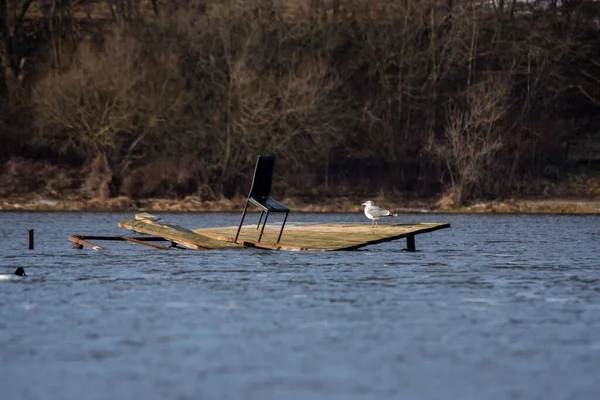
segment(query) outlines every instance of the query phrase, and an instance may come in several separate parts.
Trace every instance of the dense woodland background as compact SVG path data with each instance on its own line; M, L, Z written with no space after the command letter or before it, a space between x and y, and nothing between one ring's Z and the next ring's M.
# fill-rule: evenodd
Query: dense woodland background
M394 0L182 0L178 1L112 0L0 0L0 195L8 196L34 192L52 196L112 197L122 195L134 198L198 195L205 200L246 194L257 154L276 154L276 189L279 195L298 196L385 193L425 197L443 194L458 203L514 195L544 195L545 183L590 174L597 168L600 121L600 2L577 0Z

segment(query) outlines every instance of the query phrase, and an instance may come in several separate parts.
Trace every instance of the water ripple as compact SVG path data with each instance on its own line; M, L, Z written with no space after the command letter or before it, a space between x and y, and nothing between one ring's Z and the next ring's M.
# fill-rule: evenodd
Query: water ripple
M105 251L73 250L66 239L71 233L119 234L115 221L131 215L95 213L1 213L0 236L4 238L0 265L0 307L1 395L11 399L192 398L290 398L305 399L435 398L488 399L523 398L594 398L600 389L596 373L600 368L600 279L598 217L495 215L402 215L402 221L449 221L453 229L417 237L418 252L404 252L404 243L385 243L352 252L273 252L255 249L244 251L161 251L119 243L110 243ZM239 214L165 214L172 223L201 226L236 225ZM302 221L362 221L361 214L334 215L304 214L295 217ZM27 251L23 236L32 226L36 233L36 250ZM21 265L30 276L16 279L12 272Z

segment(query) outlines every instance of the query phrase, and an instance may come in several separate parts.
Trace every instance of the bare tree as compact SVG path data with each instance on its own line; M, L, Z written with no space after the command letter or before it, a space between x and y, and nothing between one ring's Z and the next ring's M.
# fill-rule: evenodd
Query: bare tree
M492 193L494 182L493 168L498 159L498 155L505 145L502 138L503 130L502 120L506 115L509 108L508 97L509 84L506 80L490 78L469 88L461 102L454 102L448 106L446 118L447 122L444 136L439 140L432 138L429 144L429 151L443 162L449 177L449 186L446 193L457 203L461 204L466 200L479 196L488 196Z
M163 49L160 57L148 58L138 42L133 38L116 33L108 42L104 51L99 53L88 45L82 46L77 54L78 61L67 72L50 75L35 86L34 107L36 119L43 142L63 152L76 152L91 160L98 158L110 175L110 196L118 195L124 172L134 157L146 154L159 139L163 129L171 129L177 124L183 103L179 94L183 83L177 73L178 57Z
M23 0L19 1L15 0L7 4L6 0L0 0L0 100L5 100L9 98L8 87L9 87L8 80L17 80L20 74L20 70L22 66L22 58L24 56L17 51L15 43L20 35L23 22L33 0Z

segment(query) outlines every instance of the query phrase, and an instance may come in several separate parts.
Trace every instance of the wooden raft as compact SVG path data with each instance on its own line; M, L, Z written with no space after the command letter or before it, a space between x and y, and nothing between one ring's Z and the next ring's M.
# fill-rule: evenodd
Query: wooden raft
M451 227L449 223L384 224L380 224L377 228L371 228L370 224L307 224L286 226L280 244L276 243L280 225L267 225L264 232L261 242L257 243L258 232L255 225L247 225L242 228L237 244L232 243L238 226L207 228L202 228L190 230L176 225L147 220L124 220L119 223L119 227L131 230L135 232L149 234L165 238L172 242L197 250L239 247L254 247L275 250L299 251L304 250L325 251L353 250L369 245L405 238L407 242L407 248L410 252L415 250L415 235Z

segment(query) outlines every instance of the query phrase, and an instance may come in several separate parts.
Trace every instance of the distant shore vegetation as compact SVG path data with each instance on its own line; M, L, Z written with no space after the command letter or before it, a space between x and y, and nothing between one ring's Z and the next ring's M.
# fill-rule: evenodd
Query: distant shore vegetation
M562 179L582 183L567 195L600 196L600 191L585 182L597 172L600 159L600 1L335 0L211 0L151 1L0 0L0 197L36 193L58 196L75 194L84 198L181 198L192 196L209 201L245 195L258 153L277 156L275 189L283 197L369 196L383 193L418 198L442 197L456 205L511 196L540 196Z

